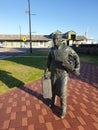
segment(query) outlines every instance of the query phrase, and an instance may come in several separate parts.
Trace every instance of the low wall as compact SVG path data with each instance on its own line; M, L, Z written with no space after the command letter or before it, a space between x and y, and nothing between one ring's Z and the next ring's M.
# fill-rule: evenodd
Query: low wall
M77 53L87 54L94 55L98 55L98 44L85 44L87 45L81 44L83 45L73 45L72 49L73 48Z

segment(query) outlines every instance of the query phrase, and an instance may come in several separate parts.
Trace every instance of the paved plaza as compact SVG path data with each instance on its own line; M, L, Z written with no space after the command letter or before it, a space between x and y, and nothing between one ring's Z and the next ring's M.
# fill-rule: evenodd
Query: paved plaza
M81 62L81 75L77 77L70 74L69 80L68 93L68 101L67 103L68 105L66 117L64 119L60 119L59 115L60 109L60 104L59 97L57 98L57 102L56 106L52 109L48 108L49 99L43 99L42 92L41 78L35 81L10 91L0 96L0 130L98 130L98 65L90 64Z

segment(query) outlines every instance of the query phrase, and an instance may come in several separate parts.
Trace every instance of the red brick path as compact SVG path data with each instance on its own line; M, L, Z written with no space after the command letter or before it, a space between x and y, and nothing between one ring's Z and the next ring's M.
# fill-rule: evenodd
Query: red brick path
M58 102L54 109L52 110L49 108L47 104L48 104L49 100L43 99L41 89L41 81L40 79L32 83L30 83L20 88L16 88L16 89L4 94L0 96L0 130L98 130L98 66L85 63L81 63L81 74L78 78L72 75L71 74L69 79L68 94L68 108L66 116L64 119L60 119L58 115L59 111L59 99L58 97Z

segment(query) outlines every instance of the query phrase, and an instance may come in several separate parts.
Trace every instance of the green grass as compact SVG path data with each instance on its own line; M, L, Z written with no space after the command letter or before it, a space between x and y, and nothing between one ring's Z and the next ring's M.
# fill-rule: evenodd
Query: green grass
M98 56L92 55L86 55L80 54L79 57L80 55L80 60L84 62L95 64L98 64Z
M43 57L42 58L30 57L16 57L12 58L9 58L4 60L0 60L0 94L2 94L6 92L22 85L35 80L41 78L44 72L44 70L47 58ZM82 55L80 55L80 60L86 62L91 63L98 64L98 56ZM30 56L46 56L48 55L48 51L44 50L46 51L40 50L42 51L35 51L31 54L24 55L27 56L27 55Z
M43 50L33 51L32 54L24 54L27 56L47 56L49 51L47 50L49 49L45 49Z
M12 89L13 88L18 87L29 82L33 81L42 77L44 70L46 62L46 58L40 58L24 57L17 57L15 58L11 58L4 60L0 60L0 94L4 93Z

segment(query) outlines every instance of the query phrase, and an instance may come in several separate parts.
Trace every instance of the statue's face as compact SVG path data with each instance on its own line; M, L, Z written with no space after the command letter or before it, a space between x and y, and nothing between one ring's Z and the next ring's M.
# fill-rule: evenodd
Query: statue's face
M59 39L55 38L53 40L55 46L59 47L61 43Z
M53 40L55 46L59 47L60 46L62 42L62 38L58 36L56 37L54 37Z

